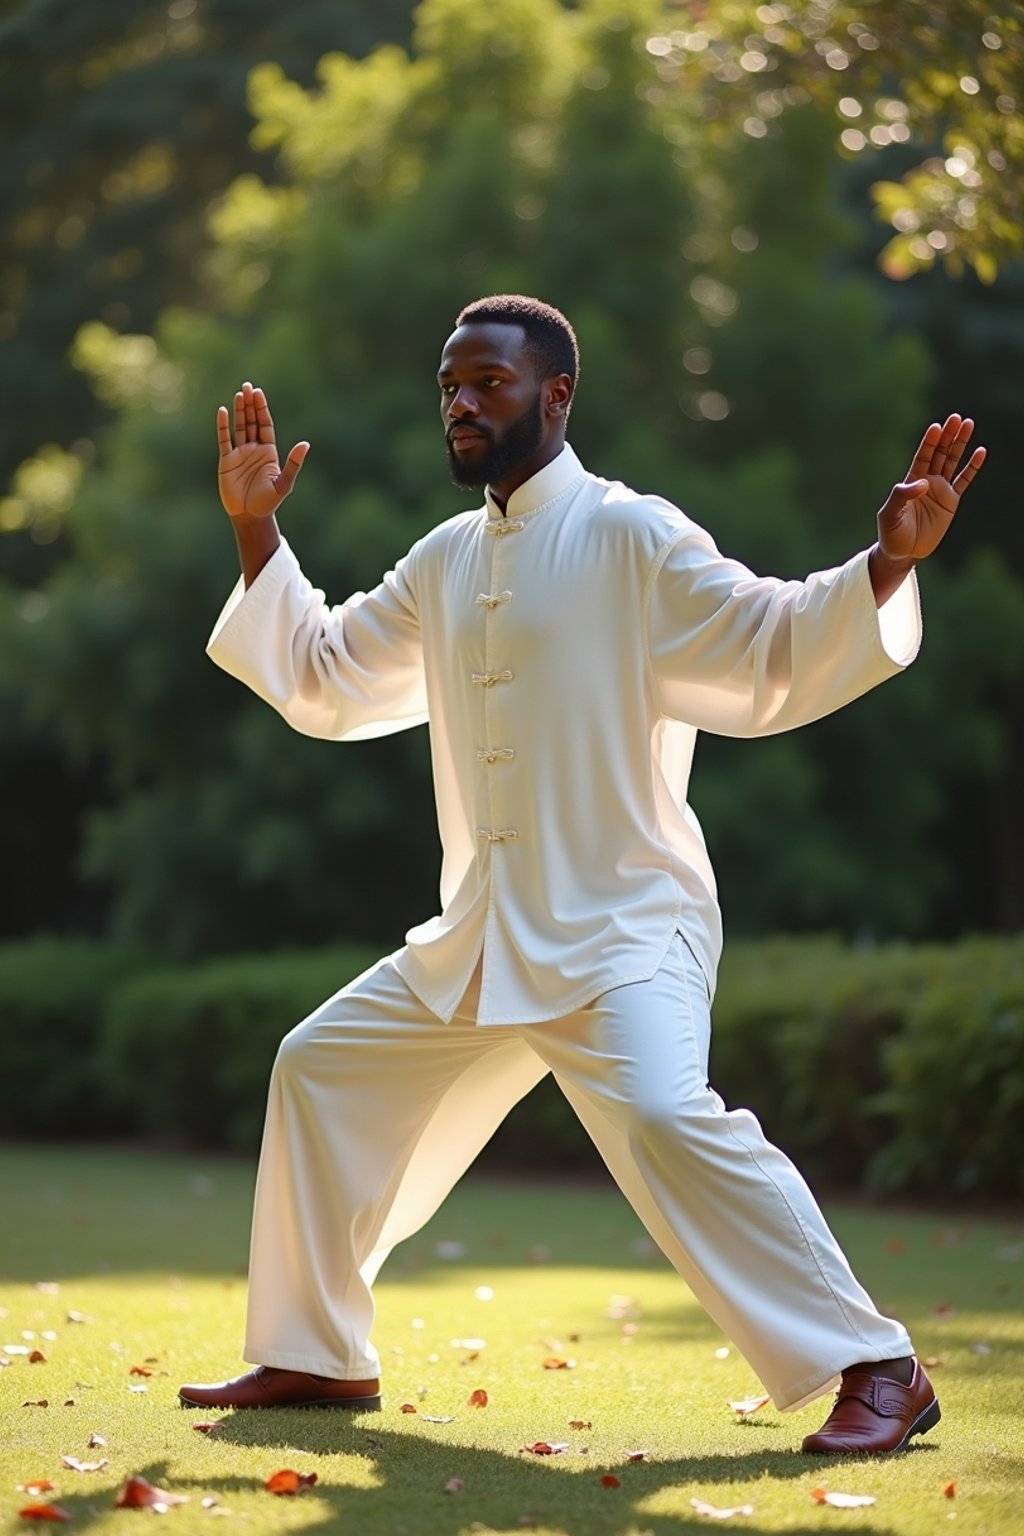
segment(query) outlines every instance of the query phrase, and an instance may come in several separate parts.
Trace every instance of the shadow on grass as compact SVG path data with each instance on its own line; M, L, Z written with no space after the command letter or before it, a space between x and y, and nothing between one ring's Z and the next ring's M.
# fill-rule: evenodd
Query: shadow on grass
M471 1528L482 1532L541 1526L573 1536L625 1536L640 1531L651 1536L674 1536L708 1529L709 1521L695 1513L655 1514L643 1506L661 1491L674 1489L687 1507L692 1496L714 1504L716 1484L750 1484L737 1503L756 1496L754 1485L759 1478L795 1479L828 1462L788 1452L760 1452L735 1456L683 1457L617 1468L619 1488L601 1487L601 1466L567 1475L553 1460L434 1443L416 1436L362 1427L346 1416L330 1454L349 1453L369 1462L379 1482L373 1490L320 1482L301 1496L306 1506L303 1532L346 1531L393 1536L459 1536ZM288 1451L325 1455L321 1445L302 1444L316 1437L302 1432L302 1414L239 1413L223 1421L218 1438L248 1448L274 1447L276 1468L288 1464ZM190 1495L193 1510L198 1500L214 1491L221 1509L230 1510L232 1496L263 1492L265 1478L227 1475L210 1482L173 1478L173 1491ZM81 1530L107 1515L109 1507L84 1494L59 1500ZM844 1536L897 1536L893 1526L844 1522ZM138 1474L160 1488L168 1486L168 1462L159 1460L139 1469ZM820 1536L821 1525L808 1518L807 1523L786 1525L789 1536ZM766 1528L755 1521L742 1521L747 1536L765 1536ZM446 1494L444 1485L455 1476L464 1482L464 1491ZM808 1501L806 1492L793 1490L794 1503ZM918 1446L907 1454L917 1455L933 1448Z

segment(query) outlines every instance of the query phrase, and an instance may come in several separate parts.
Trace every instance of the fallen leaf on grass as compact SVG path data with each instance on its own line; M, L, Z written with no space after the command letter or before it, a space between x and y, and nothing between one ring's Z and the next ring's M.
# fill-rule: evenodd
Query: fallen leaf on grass
M194 1422L192 1426L194 1431L205 1434L207 1434L217 1429L222 1421L204 1421Z
M68 1310L65 1315L67 1324L86 1324L89 1320L86 1315L76 1310Z
M149 1390L145 1383L137 1385L130 1385L128 1389L130 1393L139 1394L144 1394Z
M433 1423L447 1423L454 1422L456 1416L452 1415L420 1415L422 1421Z
M38 1349L33 1349L28 1356L28 1362L31 1364L42 1363L46 1363L46 1357L42 1351Z
M971 1350L975 1354L984 1356L989 1355L993 1352L991 1346L983 1341L972 1341Z
M23 1519L52 1522L67 1522L72 1518L68 1511L55 1504L46 1503L39 1505L31 1505L21 1509L18 1516Z
M92 1449L106 1447L107 1441L100 1433L93 1432L90 1436L87 1442L87 1446Z
M48 1478L34 1480L24 1485L17 1485L16 1491L26 1493L32 1496L39 1496L55 1490L56 1484Z
M749 1516L754 1514L754 1506L750 1504L731 1507L719 1507L696 1498L691 1498L690 1503L696 1513L709 1519L722 1520L728 1519L738 1516Z
M9 1367L11 1366L12 1362L10 1359L0 1355L0 1368Z
M635 1450L626 1453L626 1458L628 1462L633 1463L644 1461L647 1459L649 1453L645 1450Z
M153 1369L148 1366L131 1365L129 1375L149 1378L155 1374Z
M156 1487L140 1476L129 1476L115 1497L115 1507L133 1509L148 1508L157 1513L163 1513L170 1507L187 1503L189 1498Z
M83 1462L72 1456L61 1456L62 1465L70 1470L81 1473L89 1473L99 1471L109 1465L109 1461L105 1458L95 1462Z
M71 1407L76 1406L75 1398L68 1398L64 1400L63 1407Z
M407 1402L400 1405L400 1412L406 1414L414 1414L418 1412L416 1405Z
M4 1353L10 1356L26 1356L30 1353L27 1345L19 1344L4 1344L2 1347Z
M934 1305L932 1309L932 1317L939 1320L949 1319L956 1315L956 1308L952 1303L946 1302L941 1302Z
M812 1489L810 1496L815 1503L841 1508L854 1508L870 1506L876 1503L876 1496L833 1492L828 1492L823 1489Z
M27 1400L22 1403L21 1407L31 1407L48 1408L49 1404L49 1400L45 1399L39 1400Z
M895 1255L901 1254L905 1251L906 1243L904 1239L900 1237L890 1237L885 1244L885 1250L888 1254Z
M317 1482L317 1476L315 1472L304 1474L299 1473L291 1469L282 1469L274 1474L265 1482L265 1490L276 1495L295 1495L301 1492L304 1488L312 1486Z
M488 1393L483 1389L477 1389L472 1392L467 1400L467 1405L476 1408L485 1408L488 1404Z
M56 1282L39 1281L35 1283L35 1289L38 1293L46 1295L55 1295L60 1293L60 1284Z
M459 1478L451 1478L445 1483L444 1490L447 1493L455 1493L464 1491L465 1487L464 1481Z
M559 1356L547 1356L542 1362L543 1369L547 1370L570 1369L575 1368L576 1364L575 1360Z
M957 1483L954 1479L943 1488L943 1495L948 1499L953 1499L956 1495Z
M740 1400L729 1400L728 1405L736 1415L744 1416L754 1414L770 1402L770 1394L764 1394Z
M521 1447L521 1452L545 1456L549 1455L560 1454L570 1448L568 1442L551 1442L539 1441L532 1444Z
M942 1367L947 1363L944 1357L931 1355L924 1358L922 1364L929 1369L933 1369Z
M580 1419L574 1419L569 1421L569 1428L576 1430L588 1430L592 1428L592 1421L584 1421Z
M602 1487L612 1489L620 1487L621 1483L619 1478L612 1474L604 1474L600 1479Z

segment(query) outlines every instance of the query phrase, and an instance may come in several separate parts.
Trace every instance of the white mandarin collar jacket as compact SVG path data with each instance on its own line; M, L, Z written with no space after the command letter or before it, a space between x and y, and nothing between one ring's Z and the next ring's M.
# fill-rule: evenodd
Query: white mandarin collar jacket
M493 499L432 529L372 591L330 608L283 543L247 592L239 581L217 622L208 649L213 661L249 685L302 733L340 741L373 737L428 721L443 859L440 914L410 931L396 963L413 992L438 1016L450 1020L482 955L479 1024L532 1023L563 1016L610 988L653 976L677 928L685 935L713 989L722 936L714 877L686 792L697 730L752 737L798 727L840 707L911 662L921 641L917 586L913 576L877 611L863 554L803 582L763 578L719 553L708 533L667 502L589 474L569 446L513 494L504 514Z

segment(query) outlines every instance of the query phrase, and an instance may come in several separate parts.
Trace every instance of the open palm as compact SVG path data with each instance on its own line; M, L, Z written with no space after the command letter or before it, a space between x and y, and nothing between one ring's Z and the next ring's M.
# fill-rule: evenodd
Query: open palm
M895 486L878 516L878 543L886 555L896 559L920 560L931 554L948 531L962 496L985 460L986 448L976 448L962 469L957 471L975 426L972 420L953 413L941 426L935 422L927 430L913 459L905 481Z
M234 397L234 444L228 410L222 406L217 411L217 428L219 452L218 485L222 502L230 517L261 519L273 515L291 490L310 446L302 441L291 449L283 467L279 463L272 419L264 392L247 381Z

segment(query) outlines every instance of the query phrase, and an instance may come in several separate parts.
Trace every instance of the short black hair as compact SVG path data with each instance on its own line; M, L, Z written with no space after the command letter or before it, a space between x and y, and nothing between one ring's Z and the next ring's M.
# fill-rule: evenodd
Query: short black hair
M536 298L514 294L499 294L478 299L463 308L456 320L456 325L489 323L514 324L522 327L526 337L526 349L541 380L561 374L570 376L574 393L579 375L579 351L576 335L570 323L558 309Z

